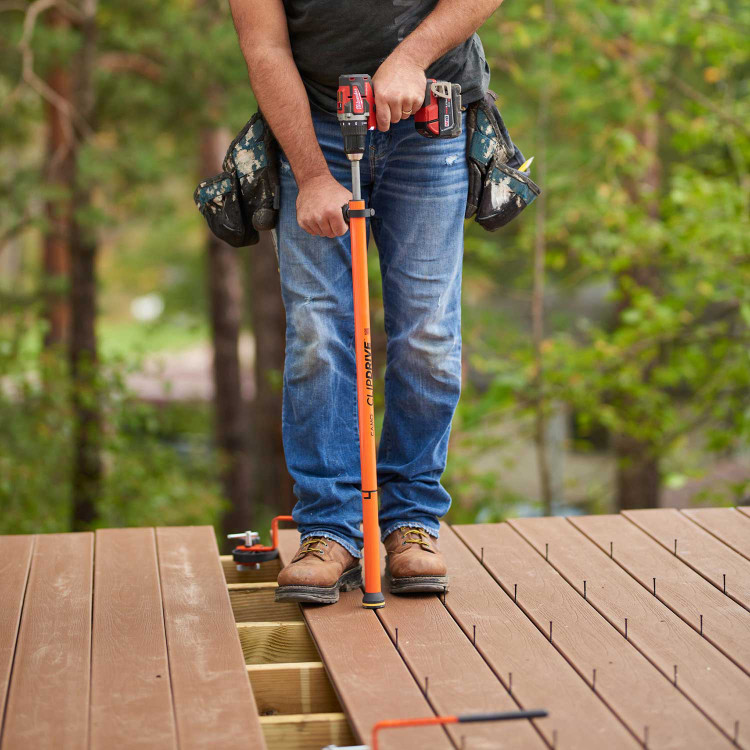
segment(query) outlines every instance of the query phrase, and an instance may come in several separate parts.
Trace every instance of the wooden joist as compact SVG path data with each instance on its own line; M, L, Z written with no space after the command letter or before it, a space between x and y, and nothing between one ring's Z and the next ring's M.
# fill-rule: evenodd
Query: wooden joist
M320 713L279 716L262 716L260 720L268 747L272 750L318 750L331 744L341 746L352 745L354 741L346 716L338 711L333 713Z
M256 664L247 666L247 671L260 715L324 713L340 712L340 705L321 661L275 664Z
M298 604L294 602L275 602L274 597L278 586L276 582L260 582L256 583L227 583L231 605L236 622L267 621L277 620L302 622L303 618Z

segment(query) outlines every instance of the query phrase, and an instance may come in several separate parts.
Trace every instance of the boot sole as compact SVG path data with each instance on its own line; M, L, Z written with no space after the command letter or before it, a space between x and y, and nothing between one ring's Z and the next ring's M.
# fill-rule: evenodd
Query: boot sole
M419 576L398 578L394 578L387 574L387 579L389 584L390 592L394 594L433 593L442 593L448 590L448 576Z
M359 565L344 572L337 582L332 587L323 587L296 585L279 586L275 591L275 602L292 601L302 603L325 604L332 604L338 601L340 591L346 592L362 587L362 567Z

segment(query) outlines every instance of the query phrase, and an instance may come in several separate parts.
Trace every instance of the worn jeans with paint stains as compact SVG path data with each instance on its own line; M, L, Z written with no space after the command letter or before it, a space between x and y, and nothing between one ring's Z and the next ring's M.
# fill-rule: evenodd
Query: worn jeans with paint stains
M379 254L387 341L384 418L377 455L381 531L383 538L400 526L419 526L437 537L440 519L450 507L450 497L440 481L446 462L450 427L461 389L461 290L464 216L468 186L465 134L452 140L431 140L418 135L410 118L391 126L388 132L370 131L361 169L363 199L376 211L370 225ZM308 234L297 225L295 204L298 192L291 168L281 153L281 198L277 247L282 293L287 318L286 358L283 382L282 434L287 466L295 484L296 503L293 515L303 539L312 535L330 537L359 558L362 545L360 477L350 242L349 235L332 239ZM351 190L350 165L344 153L341 133L335 115L313 112L316 135L334 177Z

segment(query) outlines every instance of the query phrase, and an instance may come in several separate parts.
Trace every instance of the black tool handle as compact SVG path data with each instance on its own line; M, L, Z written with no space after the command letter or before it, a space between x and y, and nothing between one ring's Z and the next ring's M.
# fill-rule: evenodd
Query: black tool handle
M350 217L359 217L370 218L375 215L374 209L370 208L360 209L356 209L350 212L349 206L346 204L342 206L342 211L343 217L346 223L349 224Z

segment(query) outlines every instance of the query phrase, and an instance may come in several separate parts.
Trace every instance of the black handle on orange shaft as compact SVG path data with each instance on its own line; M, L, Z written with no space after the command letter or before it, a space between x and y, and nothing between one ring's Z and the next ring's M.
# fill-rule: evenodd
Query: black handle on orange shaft
M370 208L358 209L350 209L347 203L342 208L343 217L346 223L349 224L350 217L359 217L370 218L375 215L375 210Z
M543 718L549 715L546 710L521 710L518 711L483 713L464 715L458 715L455 719L460 723L509 720Z

